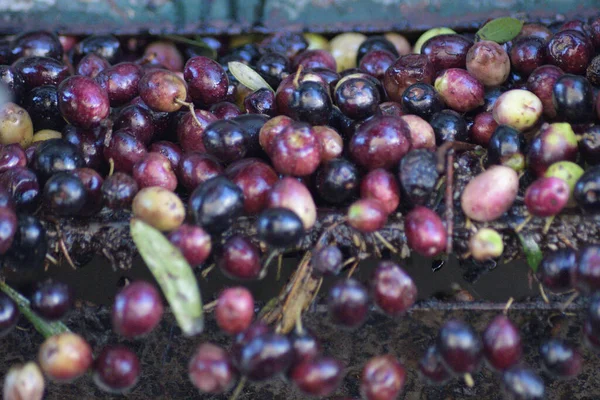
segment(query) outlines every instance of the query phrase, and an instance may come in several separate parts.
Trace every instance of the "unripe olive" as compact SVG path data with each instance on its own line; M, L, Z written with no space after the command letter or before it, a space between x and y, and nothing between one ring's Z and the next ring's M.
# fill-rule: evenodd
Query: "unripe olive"
M335 58L337 65L337 70L340 71L356 67L357 55L359 47L367 38L365 35L355 32L347 32L338 35L331 39L330 44L331 54Z
M3 145L17 143L21 145L24 148L28 147L32 141L33 137L33 125L30 117L28 113L25 109L14 103L9 102L0 106L0 144Z
M50 129L45 129L38 131L33 135L32 142L33 143L45 141L51 139L61 139L62 137L62 133L58 131Z
M538 122L543 110L543 106L541 100L534 94L526 90L520 89L513 89L502 94L497 100L492 110L495 121L501 125L508 125L520 131L523 131L532 127Z
M133 215L161 231L170 231L175 229L181 225L185 218L185 209L183 203L175 193L161 187L148 187L139 191L133 199L132 207Z
M329 41L322 35L314 33L304 33L304 37L308 43L308 46L306 50L323 50L330 51L330 46Z
M426 42L433 37L444 34L455 34L456 32L450 28L444 27L440 27L438 28L434 28L427 31L422 34L417 40L413 48L413 53L420 54L422 45Z
M504 248L502 237L497 231L489 228L484 228L477 231L469 240L469 249L473 258L478 261L484 261L492 258L496 258L502 255Z

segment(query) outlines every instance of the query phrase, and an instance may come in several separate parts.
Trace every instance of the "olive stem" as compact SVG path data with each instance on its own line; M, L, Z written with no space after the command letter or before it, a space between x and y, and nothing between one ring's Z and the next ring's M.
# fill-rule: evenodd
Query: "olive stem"
M177 98L173 101L177 104L179 104L188 108L194 120L199 127L202 128L202 125L195 113L195 108L193 103L191 102L187 102Z
M519 232L531 221L532 217L530 214L527 218L514 229L517 233Z
M549 216L551 217L547 217L546 222L542 231L543 234L547 234L549 230L551 225L553 222L555 218L555 216Z
M279 251L277 250L273 250L267 257L258 277L259 280L264 278L267 274L269 265L275 257L279 255Z
M108 176L112 176L114 172L114 162L113 158L109 158L108 162L109 164L109 171Z
M299 82L300 76L303 70L303 66L301 64L298 68L293 81L293 85L296 90L299 86Z
M240 380L229 400L236 400L239 396L245 385L247 379L245 376L240 379Z

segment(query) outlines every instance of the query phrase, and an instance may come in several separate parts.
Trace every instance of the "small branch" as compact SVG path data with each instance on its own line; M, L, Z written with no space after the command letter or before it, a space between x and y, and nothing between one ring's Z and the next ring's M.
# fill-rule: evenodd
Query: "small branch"
M212 312L216 307L218 303L218 300L215 300L211 302L204 305L203 307L203 311L206 312Z

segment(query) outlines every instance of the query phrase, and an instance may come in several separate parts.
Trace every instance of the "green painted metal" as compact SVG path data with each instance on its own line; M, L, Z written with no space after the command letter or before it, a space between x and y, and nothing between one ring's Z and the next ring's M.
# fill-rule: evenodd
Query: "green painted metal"
M565 17L598 15L600 11L600 3L596 0L581 1L561 0L545 1L535 0L353 0L275 0L267 2L264 20L267 28L274 29L279 20L287 20L310 30L319 31L330 31L347 30L347 27L364 31L379 31L383 29L391 29L407 31L422 30L437 26L462 27L467 28L477 26L483 21L489 18L510 15L538 20L554 20Z
M184 34L203 33L226 34L255 31L260 32L269 32L292 29L331 32L354 30L365 31L399 30L406 31L416 31L442 25L463 28L475 27L487 18L513 14L535 20L553 20L576 17L590 17L600 15L600 2L596 0L436 0L0 0L0 33L16 33L33 29L45 29L74 34L107 33L131 34L154 33L177 33Z

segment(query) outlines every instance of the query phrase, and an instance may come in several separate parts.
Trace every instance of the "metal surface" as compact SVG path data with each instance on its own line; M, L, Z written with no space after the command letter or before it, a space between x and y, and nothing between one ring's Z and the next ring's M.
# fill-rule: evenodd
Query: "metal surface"
M475 387L469 388L457 378L444 387L425 386L416 373L418 359L433 341L440 326L451 317L469 321L480 332L495 315L503 311L504 304L482 303L442 303L430 301L418 304L406 317L395 320L373 313L365 325L356 331L345 331L329 324L325 310L321 307L308 312L304 319L305 326L319 333L325 353L337 357L347 366L345 381L335 395L359 396L360 372L364 363L372 356L390 352L400 358L407 368L407 382L401 400L432 400L465 399L497 400L502 399L498 375L486 368L474 375ZM209 316L206 334L190 339L182 336L169 314L159 328L143 340L126 342L140 357L143 371L139 383L126 398L133 400L150 399L227 399L226 396L199 395L187 378L187 363L199 342L210 341L229 347L231 340L220 333ZM578 342L581 332L583 303L572 304L568 311L570 316L561 316L558 303L551 306L540 301L514 304L508 314L519 326L524 338L525 362L539 370L540 362L537 349L542 339L555 334ZM600 397L600 358L584 349L585 362L583 371L576 379L567 381L554 380L544 375L549 400L560 399L594 400ZM109 311L104 308L87 307L78 309L67 321L67 325L88 339L96 355L104 345L123 341L111 333ZM0 376L4 375L12 364L34 359L42 338L27 322L21 321L20 328L3 339L0 348ZM258 399L262 400L277 399L298 400L307 398L281 377L264 383L248 383L239 400ZM86 376L71 384L48 384L46 400L79 400L113 398L95 387L90 376Z
M292 29L331 32L354 30L369 31L397 30L406 32L422 30L437 26L449 26L457 28L472 28L489 18L507 15L521 16L533 20L559 20L567 18L596 16L600 14L600 3L596 0L551 0L547 1L533 0L69 0L0 0L0 33L15 33L35 29L46 29L70 34L115 33L125 34L162 33L235 33L252 31L269 32Z

